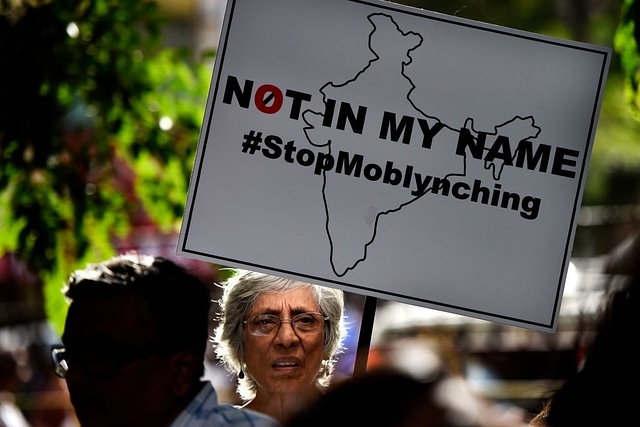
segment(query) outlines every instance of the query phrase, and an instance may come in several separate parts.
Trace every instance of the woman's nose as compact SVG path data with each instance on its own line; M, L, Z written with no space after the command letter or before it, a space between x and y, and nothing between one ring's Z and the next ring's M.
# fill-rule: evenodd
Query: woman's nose
M297 344L299 342L299 338L295 331L292 323L290 319L281 320L281 324L276 337L276 344L286 347Z

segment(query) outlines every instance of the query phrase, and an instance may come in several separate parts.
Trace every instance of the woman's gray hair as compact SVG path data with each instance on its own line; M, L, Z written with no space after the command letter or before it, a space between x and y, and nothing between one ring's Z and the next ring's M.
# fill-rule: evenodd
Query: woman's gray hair
M218 302L220 308L217 319L219 323L214 332L212 340L216 354L223 366L231 373L237 374L244 366L243 322L260 295L265 292L279 292L304 287L309 287L321 312L329 318L325 323L323 353L325 359L316 379L316 384L320 390L328 387L337 357L344 349L343 341L346 336L346 325L344 317L344 293L340 290L255 272L242 272L232 277L223 284L223 295ZM245 373L244 378L238 378L237 392L244 401L253 399L256 393L257 385L250 374Z

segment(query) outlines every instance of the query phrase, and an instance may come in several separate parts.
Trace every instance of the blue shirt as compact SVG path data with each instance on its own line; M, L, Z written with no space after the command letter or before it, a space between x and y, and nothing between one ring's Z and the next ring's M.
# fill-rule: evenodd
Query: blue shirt
M276 420L264 414L251 410L239 408L231 404L219 403L216 392L211 383L207 381L199 393L179 415L172 423L169 427L225 427L229 426L238 427L281 427L281 424Z

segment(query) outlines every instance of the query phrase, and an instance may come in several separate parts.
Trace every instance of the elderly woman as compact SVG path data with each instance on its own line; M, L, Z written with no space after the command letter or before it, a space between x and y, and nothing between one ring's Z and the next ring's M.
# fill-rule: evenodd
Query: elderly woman
M343 349L343 340L346 334L344 318L344 296L342 291L330 288L254 272L245 272L235 276L226 282L220 303L219 324L213 337L216 353L228 371L237 374L238 382L237 390L246 407L269 415L285 423L296 413L314 402L329 384L336 359Z

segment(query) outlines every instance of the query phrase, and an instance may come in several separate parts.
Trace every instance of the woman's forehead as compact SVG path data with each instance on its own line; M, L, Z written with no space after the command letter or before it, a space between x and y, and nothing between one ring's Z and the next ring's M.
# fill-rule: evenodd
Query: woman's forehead
M318 309L314 296L309 285L282 291L269 291L261 293L257 298L253 306L251 311L269 310L276 311L284 311L288 310L293 311L317 311Z

